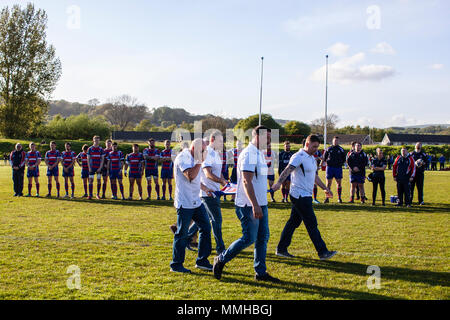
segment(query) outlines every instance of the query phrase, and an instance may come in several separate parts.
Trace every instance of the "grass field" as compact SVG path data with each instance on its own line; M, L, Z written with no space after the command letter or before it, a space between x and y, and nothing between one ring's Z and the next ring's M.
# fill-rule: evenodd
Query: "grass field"
M282 284L257 284L253 278L253 248L248 248L226 266L222 280L217 282L210 273L195 269L195 253L187 250L185 266L194 271L191 275L174 274L169 271L173 236L168 227L177 218L171 202L150 202L101 200L89 202L79 198L72 200L12 197L11 168L0 166L0 299L237 299L241 300L264 299L450 299L449 249L450 201L450 172L427 172L425 180L425 198L427 205L410 209L393 207L390 203L385 207L355 204L336 204L335 198L330 205L316 205L320 231L330 250L340 251L332 261L319 261L303 225L296 231L290 250L297 258L288 260L277 257L274 253L283 227L290 213L289 205L278 202L269 205L271 238L268 245L268 271L283 280ZM230 201L223 204L223 233L226 246L241 236L241 229ZM66 272L71 264L80 268L81 290L70 290L66 283L71 274ZM377 265L381 271L381 289L369 289L367 267ZM387 196L396 194L388 171ZM77 197L82 196L82 186L77 167ZM41 176L41 194L46 194L46 177ZM348 177L345 178L344 190L348 191ZM369 199L372 188L371 184L367 184ZM346 191L343 199L349 199ZM319 200L324 200L321 192Z

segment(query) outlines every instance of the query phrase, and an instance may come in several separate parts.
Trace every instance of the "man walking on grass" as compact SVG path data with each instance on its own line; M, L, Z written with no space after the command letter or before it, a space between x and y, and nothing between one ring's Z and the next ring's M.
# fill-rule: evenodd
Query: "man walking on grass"
M176 158L174 164L176 184L175 185L175 198L174 205L177 210L177 229L174 236L173 245L172 260L170 264L170 269L172 272L191 273L191 271L183 266L188 238L188 230L192 219L199 228L199 235L198 256L196 262L196 267L202 270L211 271L213 267L208 260L211 250L211 227L206 209L200 198L200 190L205 191L208 197L212 197L212 191L200 182L200 172L202 164L205 158L205 153L206 145L202 139L196 139L191 144L189 149L184 149Z
M237 180L237 188L235 200L236 210L236 214L242 225L242 237L231 244L229 248L215 258L213 270L216 279L221 279L223 269L225 265L239 254L244 249L255 243L254 258L255 279L259 281L280 282L280 280L269 275L266 270L266 263L267 243L270 235L268 219L267 182L267 175L268 169L263 151L271 142L271 130L264 126L257 126L252 133L252 141L241 153L238 160Z
M277 248L276 255L287 258L293 258L294 256L288 253L288 248L291 242L295 229L299 227L303 220L309 236L313 243L320 259L327 260L333 257L338 251L329 251L319 232L317 220L313 209L312 200L313 189L315 184L325 191L327 197L332 197L333 195L329 188L322 182L317 172L317 162L314 156L319 147L320 141L318 136L314 135L310 135L306 140L304 148L293 155L287 168L283 171L273 189L278 190L289 175L291 175L291 183L290 196L292 204L291 215L283 231Z

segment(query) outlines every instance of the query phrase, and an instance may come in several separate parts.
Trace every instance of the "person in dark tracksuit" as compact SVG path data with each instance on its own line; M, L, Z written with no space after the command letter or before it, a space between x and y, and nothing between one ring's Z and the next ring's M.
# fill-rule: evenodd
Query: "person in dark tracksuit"
M350 170L351 194L351 199L348 203L354 203L354 198L357 186L360 191L361 203L365 203L366 199L364 186L365 180L365 173L366 167L368 163L368 158L366 154L362 150L362 145L358 141L355 145L355 149L347 158L347 163Z
M414 179L411 184L411 202L413 201L414 191L415 187L417 187L418 195L418 205L424 205L423 189L424 187L424 172L427 165L428 157L422 150L422 145L419 141L415 146L415 151L410 154L414 160L416 168L416 173Z
M399 200L397 206L402 206L404 202L407 207L411 207L411 201L410 194L411 196L410 188L410 184L413 180L416 172L416 167L414 163L414 159L409 154L405 146L401 150L401 155L397 157L394 163L393 170L393 175L394 179L397 183L398 198Z
M387 161L384 157L382 150L379 148L376 149L377 157L373 158L371 167L373 171L373 176L372 180L373 186L372 200L372 205L375 205L376 201L377 191L379 184L382 198L382 205L385 206L385 195L386 197L385 188L385 175L384 171L385 171L387 165Z
M25 169L25 163L26 153L24 152L21 143L16 143L15 150L11 152L10 157L10 164L13 170L12 175L14 187L14 196L23 196L24 175Z

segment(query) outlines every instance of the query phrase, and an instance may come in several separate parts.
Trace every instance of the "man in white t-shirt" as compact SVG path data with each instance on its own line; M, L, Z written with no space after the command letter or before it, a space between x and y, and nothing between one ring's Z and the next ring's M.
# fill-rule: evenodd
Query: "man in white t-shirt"
M258 281L280 282L280 280L269 275L266 270L266 260L267 244L270 235L268 222L267 191L267 174L268 168L262 151L270 144L271 136L271 130L264 126L257 126L252 133L252 141L240 154L238 161L237 177L238 177L235 201L237 216L241 222L243 236L231 244L229 248L216 257L215 256L213 271L216 279L220 279L224 266L246 248L255 243L254 258L255 279Z
M222 160L220 152L223 150L223 137L221 131L214 131L210 136L209 142L206 151L206 158L202 165L202 170L200 179L201 183L214 192L221 190L221 185L225 186L229 182L223 177L222 170ZM201 192L201 198L207 212L212 225L212 229L216 244L216 251L218 255L225 250L224 242L222 236L222 219L220 197L215 195L209 196L203 189ZM189 230L189 239L191 239L198 229L198 226L194 223ZM189 244L187 249L190 249ZM204 141L209 140L205 138Z
M185 149L175 158L174 167L176 184L174 205L177 210L177 230L174 236L173 247L173 257L170 265L171 271L175 272L190 273L191 271L183 267L185 256L185 252L188 240L188 230L192 219L198 225L200 237L199 236L198 255L196 262L196 267L203 270L212 271L212 266L208 260L211 250L211 227L206 210L200 198L200 190L205 191L207 195L212 196L212 191L200 182L200 176L201 166L204 160L206 147L204 142L200 139L196 139L191 144L190 149Z
M325 191L328 197L332 197L332 193L328 187L322 182L317 172L317 163L314 155L318 150L320 143L318 136L314 135L310 135L306 140L304 148L292 156L288 166L281 174L277 182L273 187L274 191L278 190L290 174L291 182L290 195L292 206L291 215L283 231L277 248L276 255L283 257L290 258L295 257L288 253L287 249L291 242L295 229L299 227L302 220L321 260L327 260L334 256L337 252L328 250L325 243L322 238L318 229L317 219L314 212L312 204L312 197L314 184L316 184Z

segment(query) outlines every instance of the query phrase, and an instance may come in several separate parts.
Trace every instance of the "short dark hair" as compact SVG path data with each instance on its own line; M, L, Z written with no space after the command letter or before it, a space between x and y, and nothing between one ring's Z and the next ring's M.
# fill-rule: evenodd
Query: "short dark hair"
M51 141L50 144L50 145L55 144L57 143L55 141Z
M71 146L71 143L70 142L66 142L65 145L67 146Z
M263 132L264 130L269 133L271 132L271 129L266 126L262 125L260 125L256 127L253 129L253 133L254 137L256 135L258 135L259 137L261 129Z
M290 141L288 140L287 139L284 143L284 145L289 144L290 144Z
M306 138L305 143L306 145L306 142L313 143L318 142L320 145L320 140L318 136L313 134L311 135L310 135Z
M355 141L352 141L351 144L352 147L354 147L356 143Z
M114 143L111 145L116 146L119 144L117 142L112 142Z
M154 138L150 138L149 140L148 138L148 142L155 142L155 139Z
M137 144L133 144L133 147L135 147L139 148L139 145Z
M338 136L334 136L333 139L339 139L339 137Z
M88 150L89 146L86 144L85 143L82 147L82 151Z

